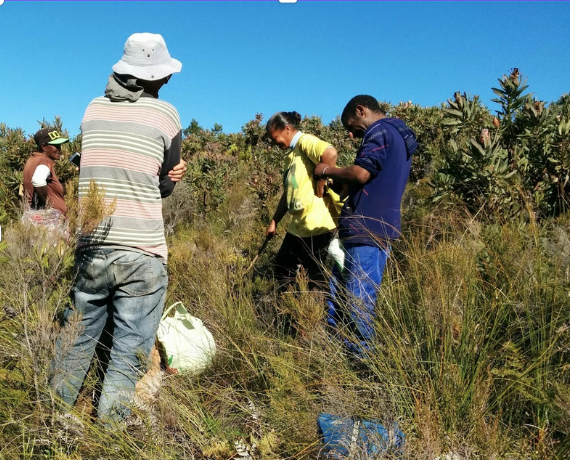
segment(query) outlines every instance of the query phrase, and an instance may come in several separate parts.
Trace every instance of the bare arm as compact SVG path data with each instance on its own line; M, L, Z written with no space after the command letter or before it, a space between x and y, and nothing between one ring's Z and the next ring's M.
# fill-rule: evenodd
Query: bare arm
M319 179L326 178L331 178L335 181L346 184L364 184L370 179L370 173L365 169L359 166L355 165L343 168L338 168L334 166L331 166L321 163L315 167L314 176Z
M34 187L34 191L36 192L38 199L38 204L43 208L45 208L47 202L48 194L48 189L47 185L39 187Z
M321 157L321 163L319 164L324 164L330 167L335 167L338 156L336 149L331 146L324 151ZM323 197L326 183L326 177L319 177L316 186L316 196L320 198Z
M336 166L336 162L338 157L338 153L334 147L331 146L324 150L322 157L320 162L333 167Z
M278 205L271 222L268 227L266 231L266 236L273 237L276 233L276 228L278 224L287 213L287 194L285 190L282 195Z

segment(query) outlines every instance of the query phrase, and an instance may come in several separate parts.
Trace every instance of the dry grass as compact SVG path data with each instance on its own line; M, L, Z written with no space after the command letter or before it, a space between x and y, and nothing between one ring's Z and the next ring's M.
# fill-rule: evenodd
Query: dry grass
M568 263L565 250L558 250L570 225L560 220L551 228L482 227L472 220L451 216L429 217L408 232L407 238L396 244L385 275L378 303L376 356L364 367L355 367L338 341L331 338L324 327L323 295L308 291L302 276L292 290L278 295L268 267L280 241L273 242L251 273L245 273L255 252L260 223L221 211L216 218L233 219L232 233L205 221L179 226L171 237L169 304L179 300L213 332L219 350L211 367L200 375L160 376L161 387L133 409L135 422L116 432L105 432L90 420L89 392L74 412L83 422L82 436L73 435L73 426L62 427L40 396L46 389L46 374L56 327L54 320L68 300L71 261L53 249L37 250L32 236L16 230L4 252L0 285L8 306L20 314L0 322L0 357L4 366L0 375L2 458L207 458L304 459L316 458L322 446L315 421L321 412L378 419L389 425L396 421L407 436L403 459L553 459L564 446L559 442L569 430L567 399L569 384L567 307ZM389 452L376 458L394 458ZM369 458L362 452L353 458Z

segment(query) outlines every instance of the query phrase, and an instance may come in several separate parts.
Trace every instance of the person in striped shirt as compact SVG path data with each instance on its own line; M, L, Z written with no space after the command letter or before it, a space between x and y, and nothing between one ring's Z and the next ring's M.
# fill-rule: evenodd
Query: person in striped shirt
M171 194L177 181L181 180L186 169L185 162L181 160L181 122L174 106L158 98L159 91L174 73L180 72L182 64L170 56L163 37L157 34L137 33L127 38L122 59L114 65L104 95L96 98L88 105L82 123L82 151L79 184L80 209L87 201L89 191L94 183L104 194L104 200L111 212L94 229L80 234L76 256L73 304L65 313L64 330L58 340L54 362L52 383L57 394L68 408L75 402L107 320L112 317L113 327L109 361L105 375L97 414L106 426L121 421L129 416L136 383L141 376L152 348L164 305L167 285L167 251L162 214L162 199ZM71 341L67 336L72 333L72 325L79 325L79 336Z

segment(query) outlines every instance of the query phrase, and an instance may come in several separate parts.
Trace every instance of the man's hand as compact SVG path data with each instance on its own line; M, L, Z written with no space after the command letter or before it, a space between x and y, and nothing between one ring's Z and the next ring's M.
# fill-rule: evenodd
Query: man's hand
M335 183L342 184L366 184L370 178L370 172L363 168L357 165L354 165L347 167L340 168L331 166L324 163L320 163L314 168L313 177L316 179L331 178Z
M181 159L180 163L175 166L168 174L168 176L172 182L177 182L181 180L184 176L187 169L186 163L185 161Z
M331 166L324 163L320 163L316 165L314 170L313 175L315 179L323 179L323 172L328 169L331 169Z

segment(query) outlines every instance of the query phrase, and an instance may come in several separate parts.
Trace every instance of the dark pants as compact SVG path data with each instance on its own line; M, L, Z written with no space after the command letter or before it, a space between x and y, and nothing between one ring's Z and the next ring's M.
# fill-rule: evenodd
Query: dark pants
M328 246L333 236L333 231L320 235L303 238L287 233L275 260L275 275L282 289L295 280L299 264L303 267L310 281L309 288L317 288L322 290L326 289L327 283L327 278L324 271L324 266L326 259Z

